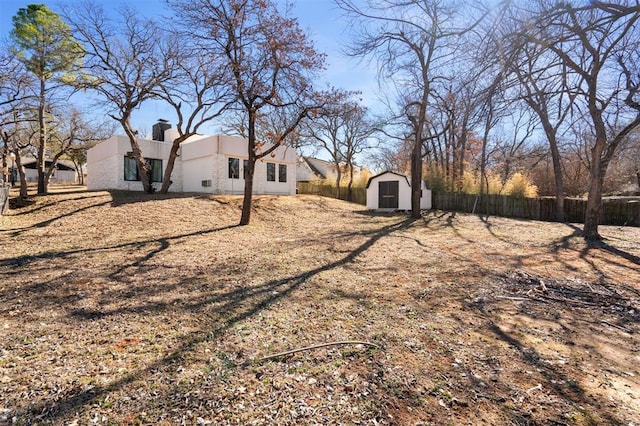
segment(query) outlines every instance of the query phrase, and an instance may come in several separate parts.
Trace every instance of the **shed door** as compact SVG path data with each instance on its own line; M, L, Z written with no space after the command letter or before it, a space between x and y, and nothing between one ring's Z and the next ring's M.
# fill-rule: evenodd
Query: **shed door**
M391 208L398 209L399 189L399 181L379 181L379 199L378 208Z

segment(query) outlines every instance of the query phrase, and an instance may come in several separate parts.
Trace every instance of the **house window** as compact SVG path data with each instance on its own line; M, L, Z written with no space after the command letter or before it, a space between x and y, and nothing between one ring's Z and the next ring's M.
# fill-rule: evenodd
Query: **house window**
M228 161L228 177L231 179L239 179L240 174L239 173L239 159L237 158L229 158Z
M137 164L134 158L130 156L124 156L124 181L139 181L141 180ZM156 159L145 158L145 160L151 169L151 182L162 182L162 160Z
M162 182L163 175L162 172L162 160L158 159L145 159L150 166L151 168L151 182Z
M131 157L125 156L124 159L124 181L140 181L137 165L135 159Z
M275 163L267 163L267 181L274 182L276 181L276 174L275 167Z
M246 160L243 160L243 177L246 181L247 178L248 170L248 160L244 159Z
M278 168L279 176L279 182L287 182L287 166L283 164L280 164Z

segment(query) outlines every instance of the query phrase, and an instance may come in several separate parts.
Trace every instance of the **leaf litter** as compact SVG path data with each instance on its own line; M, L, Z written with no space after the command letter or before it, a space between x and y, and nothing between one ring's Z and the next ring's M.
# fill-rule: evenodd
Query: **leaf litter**
M9 211L0 221L0 424L253 424L257 425L332 424L390 425L421 424L637 424L640 420L640 228L602 227L603 243L589 246L577 236L576 226L430 211L416 222L404 214L372 214L357 205L316 196L256 197L251 226L237 227L241 197L186 194L163 196L121 192L59 192ZM287 351L340 341L361 341L370 345L334 345L291 353ZM254 361L280 352L284 355L259 362Z

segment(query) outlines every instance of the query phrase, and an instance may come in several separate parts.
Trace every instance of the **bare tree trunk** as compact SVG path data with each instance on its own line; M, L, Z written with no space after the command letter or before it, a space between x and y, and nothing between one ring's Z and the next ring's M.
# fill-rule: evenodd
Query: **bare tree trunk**
M564 211L564 189L562 167L561 157L556 136L557 132L550 122L547 111L542 109L539 104L537 104L532 100L528 103L536 112L539 116L549 144L553 167L555 196L555 220L559 222L564 222L565 218Z
M340 186L342 175L339 164L337 164L336 173L336 198L339 199L340 199L341 193L341 188Z
M255 146L255 138L256 140L255 128L256 112L249 107L248 132L248 154L247 169L245 169L245 180L242 212L239 225L242 226L248 225L250 222L252 203L253 183L256 159Z
M137 135L132 129L129 120L129 116L126 115L120 118L113 116L112 117L120 122L126 134L129 139L132 150L132 155L137 165L144 192L149 194L153 193L153 188L151 184L151 170L144 158L140 147L137 141Z
M598 231L598 227L602 208L602 200L603 184L610 158L607 154L603 159L603 153L607 145L606 134L604 131L599 131L600 135L596 139L595 143L591 151L591 163L589 181L589 187L585 217L585 222L583 232L583 237L587 240L599 240L600 236ZM598 130L605 128L602 125ZM608 154L614 152L611 149Z
M253 182L255 167L255 155L252 155L252 148L249 151L249 159L247 163L247 168L245 172L245 180L243 201L242 212L240 221L239 225L243 226L249 224L251 215L252 202Z
M420 138L419 133L415 140L411 158L411 208L412 206L411 217L418 220L421 216L420 202L421 196L422 164L421 148L422 144Z
M600 239L598 228L602 205L602 191L604 174L601 170L601 166L599 165L591 168L590 181L590 188L588 194L585 216L585 223L583 233L583 237L587 240L596 240Z
M38 111L39 135L39 145L37 153L37 178L38 182L37 191L37 195L43 195L47 193L47 180L45 174L45 155L46 133L45 108L46 103L45 96L46 90L44 78L40 78L40 87Z
M162 185L160 191L160 193L166 194L168 192L169 188L173 182L171 180L171 176L175 165L175 161L178 156L177 152L179 151L181 141L177 141L177 144L175 140L171 148L169 158L166 164L166 167L164 172Z
M75 170L77 175L77 183L80 185L84 185L84 181L83 170L82 165L74 159L73 161Z
M8 149L8 145L6 141L7 140L5 140L3 148L2 162L3 178L2 176L3 182L3 183L7 183L9 179L9 175L4 173L5 170L8 170L8 167L6 159L8 155L9 150Z
M26 177L24 169L22 166L21 157L16 149L15 155L16 153L15 164L17 169L20 177L20 193L19 198L23 199L28 197L28 190Z
M151 184L151 171L150 167L145 160L142 152L137 142L132 145L132 152L138 168L143 189L144 192L149 194L153 193L153 188Z
M353 201L353 188L352 190L353 180L354 168L352 163L350 161L349 164L349 180L347 188L347 201Z
M564 191L562 169L560 155L557 143L554 136L554 138L549 138L553 166L555 189L555 220L559 222L565 222L564 207Z
M464 177L465 161L465 154L467 146L468 138L466 127L466 122L462 131L461 137L459 157L458 166L458 170L457 181L454 185L454 191L460 191L462 185L462 181Z

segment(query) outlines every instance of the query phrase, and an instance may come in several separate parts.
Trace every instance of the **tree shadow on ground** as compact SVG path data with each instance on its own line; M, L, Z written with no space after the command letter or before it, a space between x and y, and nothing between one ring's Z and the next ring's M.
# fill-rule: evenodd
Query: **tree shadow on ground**
M600 276L600 284L604 284L606 275L589 257L599 251L605 252L615 256L609 263L614 263L619 267L627 269L634 272L640 272L640 256L613 246L606 241L606 239L585 241L582 236L582 231L577 225L566 223L565 225L573 231L552 244L551 249L552 253L557 254L563 250L568 250L572 248L572 241L578 240L579 244L585 246L580 250L579 257L588 264L589 264L593 271ZM634 266L627 265L625 261L630 263ZM615 261L616 257L619 261Z
M48 198L48 195L37 196L30 197L25 199L13 198L10 201L10 210L21 210L18 212L13 212L11 216L20 216L30 214L55 206L59 206L69 202L76 202L81 199L87 199L105 196L103 194L94 192L80 191L76 193L83 194L82 196L60 199L60 197L52 198ZM35 205L37 207L30 208Z
M383 227L366 236L367 240L337 260L294 275L249 286L242 286L213 295L204 296L199 300L186 303L182 308L192 311L207 306L215 306L216 319L209 318L202 327L197 330L184 334L175 348L156 361L135 371L129 372L120 378L104 385L95 386L88 389L80 389L58 400L37 402L18 410L15 414L20 419L37 419L48 422L56 422L71 415L82 407L95 403L112 392L120 390L129 384L147 378L160 369L165 368L177 360L182 359L200 343L213 339L220 339L231 327L257 314L277 302L287 298L309 279L323 272L344 266L352 262L382 238L409 227L414 220L408 218ZM80 309L72 309L67 314L71 319L92 320L109 315L115 315L125 313L127 309L108 312L92 312ZM155 242L159 245L140 259L128 266L137 266L150 259L166 248L169 239L163 239ZM157 306L152 303L146 306L138 306L128 311L135 314L142 310L169 309L169 306ZM31 259L6 259L0 266L16 264L28 265ZM70 252L48 253L46 256L63 257L70 255ZM219 231L219 229L193 233L200 234ZM124 269L118 268L112 272L117 275ZM108 249L103 247L91 250L98 251ZM183 238L187 235L181 235L173 238ZM130 243L135 245L143 242ZM130 245L126 244L117 247Z
M150 194L140 191L113 190L109 190L112 200L111 205L115 207L131 204L143 203L167 199L194 198L203 197L203 194L199 193L179 192L171 192L164 194L156 192Z
M526 393L537 392L549 394L548 398L560 397L566 403L578 408L577 412L590 424L623 424L613 412L604 408L610 405L605 397L596 395L583 387L581 383L592 382L599 374L631 368L625 354L617 358L608 353L608 346L617 347L621 353L633 353L633 344L628 337L633 335L640 322L640 314L634 314L640 309L639 300L634 301L619 293L606 293L606 286L594 288L597 284L586 284L579 281L540 277L523 273L496 279L489 297L476 297L473 302L462 301L463 305L482 319L482 324L475 326L475 331L485 335L491 335L513 348L516 355L516 363L522 363L530 373L523 380L542 380L538 386L528 389ZM497 381L483 393L490 393L492 386L496 390L502 387L508 392L515 392L513 384ZM584 354L598 353L605 365L595 365L591 359L585 362ZM553 356L569 359L558 363L553 362ZM466 319L458 319L462 324ZM620 330L627 334L617 334ZM549 331L557 328L562 330Z

